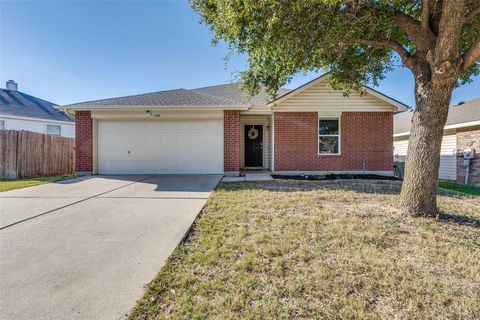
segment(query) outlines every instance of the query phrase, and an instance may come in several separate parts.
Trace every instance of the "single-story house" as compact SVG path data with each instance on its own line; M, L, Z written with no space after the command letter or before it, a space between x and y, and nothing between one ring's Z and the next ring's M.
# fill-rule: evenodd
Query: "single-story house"
M75 138L75 122L73 117L57 109L55 104L51 102L18 91L18 84L12 80L7 81L5 89L0 88L0 130L22 130L57 135Z
M70 114L75 115L76 127L76 169L81 174L138 174L142 173L171 174L214 174L237 175L244 169L261 169L280 174L370 173L393 175L392 147L393 113L406 110L407 106L372 89L365 88L365 95L353 94L346 98L341 92L329 90L326 81L328 73L294 90L281 89L273 102L263 92L249 99L242 91L239 83L234 83L194 89L179 89L79 103L63 106Z
M450 106L441 147L441 155L439 173L439 179L456 181L463 184L465 177L464 158L458 155L457 150L462 150L466 148L471 148L476 149L476 154L475 158L471 160L470 166L469 179L470 183L480 183L480 162L479 158L480 148L480 97L473 100ZM409 110L394 115L394 160L397 162L404 162L407 154L409 137L411 128L411 121L414 110Z

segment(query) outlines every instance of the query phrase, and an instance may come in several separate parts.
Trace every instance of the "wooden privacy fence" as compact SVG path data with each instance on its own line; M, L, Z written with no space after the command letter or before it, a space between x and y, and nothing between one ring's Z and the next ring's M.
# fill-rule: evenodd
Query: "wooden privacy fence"
M32 177L61 175L74 173L74 165L75 139L26 131L0 130L0 179L32 178Z

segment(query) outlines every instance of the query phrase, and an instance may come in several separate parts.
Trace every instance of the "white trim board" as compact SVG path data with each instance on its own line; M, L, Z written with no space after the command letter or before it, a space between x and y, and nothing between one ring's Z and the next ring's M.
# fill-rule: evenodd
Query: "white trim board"
M455 129L460 128L473 126L480 125L480 120L475 120L477 121L466 122L457 124L447 125L444 128L444 130ZM393 135L395 137L406 136L410 135L410 132L403 132L401 133L397 133Z
M23 117L7 115L0 114L0 118L10 119L21 120L32 121L49 123L56 124L72 125L72 126L76 125L74 121L64 121L47 119L39 118Z

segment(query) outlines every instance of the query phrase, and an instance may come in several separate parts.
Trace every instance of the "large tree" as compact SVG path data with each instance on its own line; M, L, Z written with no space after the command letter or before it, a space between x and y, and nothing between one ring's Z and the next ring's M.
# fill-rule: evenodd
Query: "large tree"
M407 212L416 215L437 215L436 192L442 136L453 89L467 82L480 71L480 0L280 0L191 0L193 8L201 14L203 22L210 26L215 34L214 41L225 40L232 50L248 55L249 68L241 74L245 85L252 95L263 85L272 95L295 74L301 71L327 69L331 71L330 84L334 89L342 89L347 94L352 90L362 91L362 86L368 84L377 85L379 80L398 63L411 70L415 80L415 94L416 106L414 111L404 180L401 195L403 205Z

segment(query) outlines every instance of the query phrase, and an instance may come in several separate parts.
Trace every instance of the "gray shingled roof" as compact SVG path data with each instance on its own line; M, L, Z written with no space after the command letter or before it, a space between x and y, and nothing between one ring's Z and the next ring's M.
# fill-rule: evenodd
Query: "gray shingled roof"
M48 120L65 121L74 122L73 118L65 113L55 108L56 105L45 100L34 97L19 91L0 89L0 116L12 116L34 118L44 119Z
M450 106L449 110L449 114L447 119L446 126L451 125L459 124L467 122L480 121L480 98L478 98L459 105ZM411 121L413 113L413 110L410 110L394 115L394 134L410 132L411 128Z
M87 106L157 106L184 106L188 105L195 106L218 106L233 105L237 106L242 105L258 105L265 104L269 102L268 96L263 92L256 95L250 98L240 90L240 83L227 84L193 89L179 89L164 91L114 98L77 103L64 106L70 108L79 108ZM291 90L283 88L279 90L279 95Z
M194 89L189 90L206 96L220 97L227 100L229 104L240 105L264 105L270 102L271 100L264 90L255 96L250 97L244 93L241 89L241 85L240 81L235 83L200 88ZM284 88L280 88L277 93L277 97L287 93L291 91L291 89Z

